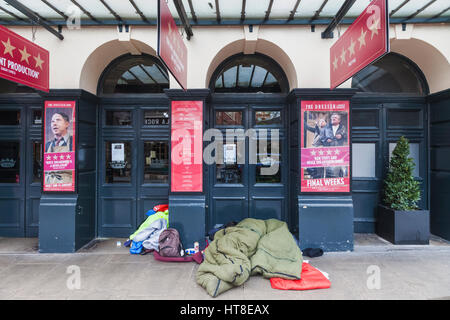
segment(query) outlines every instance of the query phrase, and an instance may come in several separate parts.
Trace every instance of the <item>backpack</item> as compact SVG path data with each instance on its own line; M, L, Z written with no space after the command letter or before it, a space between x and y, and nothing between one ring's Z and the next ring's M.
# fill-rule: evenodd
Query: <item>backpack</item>
M181 257L181 251L183 248L178 231L173 228L167 228L160 233L159 240L159 255L165 257Z

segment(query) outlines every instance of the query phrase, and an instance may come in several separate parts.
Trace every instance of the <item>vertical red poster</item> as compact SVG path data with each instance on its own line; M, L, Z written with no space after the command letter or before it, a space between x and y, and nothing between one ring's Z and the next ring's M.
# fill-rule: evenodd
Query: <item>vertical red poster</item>
M203 101L172 101L171 108L171 192L203 192L203 160L202 156L203 126Z
M158 0L158 46L157 54L180 85L185 91L187 88L187 49L179 32L175 21L172 15L166 0Z
M43 158L44 168L44 174L43 191L60 192L75 192L75 130L76 126L75 119L75 101L45 101L44 122L44 136L45 146Z
M349 129L349 101L301 101L301 170L300 174L301 186L301 192L350 192L350 153L349 138L350 134Z

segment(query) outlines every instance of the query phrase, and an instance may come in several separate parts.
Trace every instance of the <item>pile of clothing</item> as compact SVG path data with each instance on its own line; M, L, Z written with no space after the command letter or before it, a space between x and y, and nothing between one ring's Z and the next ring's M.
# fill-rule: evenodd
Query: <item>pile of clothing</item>
M130 235L129 239L125 242L125 246L130 246L130 253L135 254L140 254L143 252L147 252L155 250L158 250L159 243L159 239L161 232L169 227L169 212L167 204L155 206L152 210L150 210L145 214L148 216L146 219L132 235Z

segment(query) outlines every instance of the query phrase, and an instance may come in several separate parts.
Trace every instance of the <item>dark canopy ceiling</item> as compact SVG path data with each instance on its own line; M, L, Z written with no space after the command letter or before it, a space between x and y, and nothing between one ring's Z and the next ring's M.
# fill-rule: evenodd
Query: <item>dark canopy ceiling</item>
M202 25L265 24L328 24L347 0L167 0L170 9L175 19L179 19L177 7L181 5L191 26ZM20 3L51 25L64 25L68 17L73 16L74 12L79 11L82 25L103 25L119 24L142 25L155 25L157 17L157 0L0 0L0 24L7 25L24 25L31 24L30 18L11 4ZM389 0L389 10L392 23L411 23L450 22L450 0ZM341 23L349 24L370 4L370 0L356 0L345 14Z

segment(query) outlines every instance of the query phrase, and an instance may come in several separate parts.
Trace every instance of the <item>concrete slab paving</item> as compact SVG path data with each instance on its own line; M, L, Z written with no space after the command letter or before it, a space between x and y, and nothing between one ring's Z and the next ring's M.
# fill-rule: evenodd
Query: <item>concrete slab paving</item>
M38 253L38 238L16 238L0 237L0 254L7 253Z
M265 279L260 276L254 276L241 286L228 291L213 299L196 282L196 274L199 265L193 262L183 263L168 263L155 260L152 254L142 255L131 255L129 249L122 246L125 239L98 239L74 254L42 254L32 248L26 248L37 244L36 239L9 239L0 241L0 299L5 300L25 299L42 300L96 300L100 299L113 300L192 300L196 301L215 300L360 300L450 299L450 243L436 236L427 246L399 246L393 245L372 234L355 235L355 250L351 252L326 252L323 256L315 258L303 257L312 265L329 274L332 288L306 291L278 290L271 288L269 279ZM1 245L13 245L7 249Z

